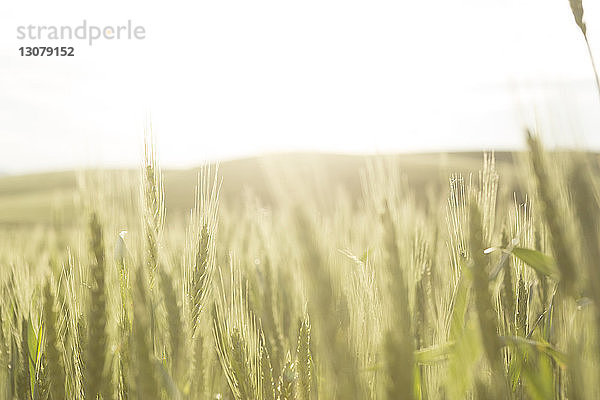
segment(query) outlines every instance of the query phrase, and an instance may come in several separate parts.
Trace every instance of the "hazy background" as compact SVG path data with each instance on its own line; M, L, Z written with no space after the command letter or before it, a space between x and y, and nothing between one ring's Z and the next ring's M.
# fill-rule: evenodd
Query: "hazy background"
M171 168L197 165L203 161L286 151L368 153L522 148L522 126L538 124L549 141L600 149L600 107L584 42L566 0L306 1L226 1L158 2L5 1L0 4L0 172L10 173L98 166L131 166L139 163L143 130L147 115L151 116L163 166ZM19 46L70 45L66 42L17 41L17 25L80 25L83 19L94 25L123 25L129 20L146 28L147 38L142 41L98 41L91 47L84 41L73 41L76 57L19 57ZM600 2L588 1L584 3L590 39L596 55L600 57Z

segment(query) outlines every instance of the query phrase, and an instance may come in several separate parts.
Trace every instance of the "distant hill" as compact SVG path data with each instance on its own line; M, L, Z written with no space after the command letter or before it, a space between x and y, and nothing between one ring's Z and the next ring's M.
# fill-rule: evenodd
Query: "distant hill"
M269 181L273 175L299 177L297 185L305 185L301 177L316 177L328 191L342 189L357 199L360 194L360 172L370 162L377 162L391 158L406 178L410 187L418 196L422 196L429 190L444 196L450 174L454 172L463 173L475 173L482 167L483 153L449 153L386 155L368 156L307 153L292 153L240 159L220 163L219 170L223 180L221 199L225 204L241 203L246 192L251 192L267 205L274 203ZM73 212L75 191L77 186L77 171L63 171L28 175L0 177L0 225L44 224L52 221L54 209L67 216ZM199 168L182 170L168 170L164 172L166 203L170 213L183 215L193 206L194 192ZM514 171L515 154L507 152L496 152L495 156L499 171L505 176L512 176ZM107 170L106 174L135 176L139 172L132 170Z

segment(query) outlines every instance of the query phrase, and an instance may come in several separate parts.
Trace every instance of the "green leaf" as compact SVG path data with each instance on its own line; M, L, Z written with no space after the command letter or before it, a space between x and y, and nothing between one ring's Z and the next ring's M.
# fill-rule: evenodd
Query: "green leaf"
M416 363L414 366L413 378L414 382L413 391L414 389L413 398L416 399L421 400L422 398L421 394L422 392L422 378L420 369Z
M28 325L27 342L29 357L29 361L28 365L30 374L30 386L31 392L34 396L37 392L37 384L36 386L38 371L39 373L41 354L41 350L43 335L43 327L40 323L40 326L37 333L36 333L32 323L31 316L28 320Z
M515 247L512 251L512 254L531 267L540 273L556 280L558 280L560 275L555 262L553 258L538 251L519 247Z
M544 400L555 397L553 389L553 371L549 359L542 359L538 361L537 368L533 369L529 364L524 370L523 374L525 382L525 386L532 400Z
M44 331L43 330L43 324L40 324L40 325L37 336L36 355L35 359L36 361L36 365L40 364L42 353L42 343Z
M433 346L415 351L415 362L423 364L429 364L444 360L448 358L452 353L454 349L454 342L447 342L442 344Z
M33 326L30 318L28 321L28 327L27 342L30 359L34 364L37 359L38 348L37 343L38 345L38 339Z
M543 348L545 343L535 342L519 337L504 337L505 342L511 342L513 345L511 349L514 353L511 363L515 366L515 371L517 368L520 375L513 377L517 379L512 383L517 384L520 377L529 395L532 400L543 400L555 397L553 391L553 372L549 357L540 357L546 352L529 352L528 350L539 348L538 344L541 344Z
M27 345L29 357L28 363L30 383L30 393L34 394L35 386L35 361L37 358L37 337L30 318L28 320Z
M567 356L549 343L544 341L537 341L517 336L500 336L506 345L524 346L537 352L548 356L555 360L558 364L564 367L567 365Z
M518 386L522 371L522 356L518 353L519 357L511 357L510 362L508 368L508 375L511 387L514 392Z
M459 339L463 334L465 324L465 320L469 299L469 289L467 284L465 281L465 276L461 275L455 289L452 302L453 303L450 330L450 337L453 339ZM461 265L463 273L468 273L468 269Z
M154 360L155 364L160 374L164 388L165 388L169 396L169 398L178 400L182 398L179 390L177 386L167 368L165 364L159 360Z

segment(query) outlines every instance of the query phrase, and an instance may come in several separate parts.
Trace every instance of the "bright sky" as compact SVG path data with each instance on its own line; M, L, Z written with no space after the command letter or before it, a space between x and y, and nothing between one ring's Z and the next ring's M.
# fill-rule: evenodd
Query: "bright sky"
M523 144L522 126L538 124L550 141L600 148L600 104L583 38L575 24L567 0L388 0L284 0L140 1L104 0L100 2L19 0L0 2L0 171L17 173L38 170L101 166L138 165L146 115L151 116L163 167L187 167L211 160L284 151L324 151L361 153L520 148ZM80 25L85 18L88 24L103 26L125 25L128 20L145 28L146 40L98 41L90 47L85 41L17 40L18 25ZM37 45L74 46L76 57L20 57L18 48ZM600 65L600 2L584 1L590 39Z

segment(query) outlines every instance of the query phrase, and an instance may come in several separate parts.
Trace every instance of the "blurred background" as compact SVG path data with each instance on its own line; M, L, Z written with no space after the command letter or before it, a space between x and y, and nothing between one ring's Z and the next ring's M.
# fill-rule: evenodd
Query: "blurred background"
M107 1L92 3L60 0L53 2L3 2L0 6L0 173L8 174L101 167L137 167L141 160L144 125L151 119L163 168L187 168L211 161L284 152L307 152L363 154L465 151L488 149L515 150L524 148L523 126L538 126L548 145L600 149L600 106L586 47L566 0L348 1L269 1L169 2ZM16 28L20 25L80 25L84 19L97 26L126 24L128 20L147 29L145 41L96 41L91 47L84 41L17 41ZM74 45L76 57L20 57L18 47L39 45ZM600 3L588 1L584 5L592 50L600 55Z

